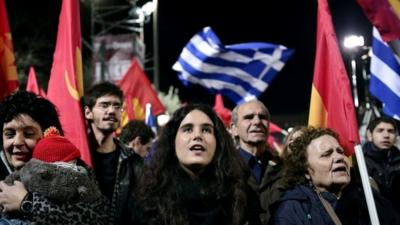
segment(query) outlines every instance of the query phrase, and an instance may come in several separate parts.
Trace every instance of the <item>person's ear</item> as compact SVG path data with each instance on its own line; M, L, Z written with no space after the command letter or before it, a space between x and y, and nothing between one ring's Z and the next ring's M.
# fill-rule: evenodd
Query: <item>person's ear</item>
M237 137L238 135L238 131L237 126L233 123L231 121L230 126L230 131L232 135L232 136Z
M84 108L84 112L85 118L89 120L93 119L93 114L91 110L88 106L85 106Z
M142 140L140 136L137 136L134 140L136 146L142 145Z

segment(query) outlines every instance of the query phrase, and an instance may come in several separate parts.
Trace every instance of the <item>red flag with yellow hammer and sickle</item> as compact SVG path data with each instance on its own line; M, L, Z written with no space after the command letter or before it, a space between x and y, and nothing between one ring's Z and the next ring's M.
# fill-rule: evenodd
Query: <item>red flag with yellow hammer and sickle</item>
M0 0L0 100L14 91L18 88L18 82L17 71L15 61L15 57L13 52L13 48L11 34L9 26L8 17L6 9L5 0Z
M80 98L83 94L83 76L82 67L81 44L81 30L80 23L79 0L63 0L59 21L56 47L54 52L52 68L48 86L47 97L55 104L58 109L61 123L66 137L75 145L81 150L81 157L87 164L91 165L91 159L89 150L84 118L80 104Z

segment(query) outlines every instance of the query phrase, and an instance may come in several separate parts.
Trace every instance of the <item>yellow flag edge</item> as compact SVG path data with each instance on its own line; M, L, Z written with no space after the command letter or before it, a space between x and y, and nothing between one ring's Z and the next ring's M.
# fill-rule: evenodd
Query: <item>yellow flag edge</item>
M328 116L326 108L318 91L313 84L312 87L311 96L310 107L308 125L316 127L326 127L327 125L327 116Z

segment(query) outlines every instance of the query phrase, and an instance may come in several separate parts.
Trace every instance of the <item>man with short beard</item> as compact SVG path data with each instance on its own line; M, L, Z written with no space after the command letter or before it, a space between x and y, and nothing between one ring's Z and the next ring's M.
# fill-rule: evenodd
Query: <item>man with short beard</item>
M400 196L399 192L400 184L400 151L395 145L398 132L395 120L388 117L380 117L373 120L368 124L367 131L367 138L368 142L363 146L363 150L366 162L366 164L369 176L373 178L377 185L381 194L391 201L397 208L398 212L400 212Z
M89 140L93 165L95 173L101 192L110 200L111 204L110 208L112 216L110 218L109 224L121 225L127 223L130 219L131 212L129 206L135 201L132 198L132 193L135 187L137 179L142 171L143 161L141 157L128 149L114 137L114 132L119 126L122 110L123 98L123 94L119 87L109 82L103 82L94 86L87 91L84 97L84 113L89 126Z
M260 215L261 224L268 224L270 217L270 213L269 206L279 200L282 193L278 189L280 177L280 166L273 162L273 157L270 151L267 143L270 115L268 110L264 104L257 100L251 100L235 107L232 112L231 131L239 147L240 154L251 171L251 175L248 180L249 186L259 195L261 208L263 210Z

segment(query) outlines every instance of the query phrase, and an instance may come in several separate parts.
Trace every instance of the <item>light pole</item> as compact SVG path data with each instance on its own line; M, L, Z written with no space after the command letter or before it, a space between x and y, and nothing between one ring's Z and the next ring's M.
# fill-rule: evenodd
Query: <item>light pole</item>
M159 90L159 51L158 32L158 0L153 0L154 9L153 14L153 83L155 87L156 90Z
M363 36L349 35L344 38L344 42L343 43L344 47L350 50L351 62L351 74L352 86L354 101L355 107L358 108L359 106L359 101L357 87L357 82L356 65L355 54L359 47L364 46L364 38Z

